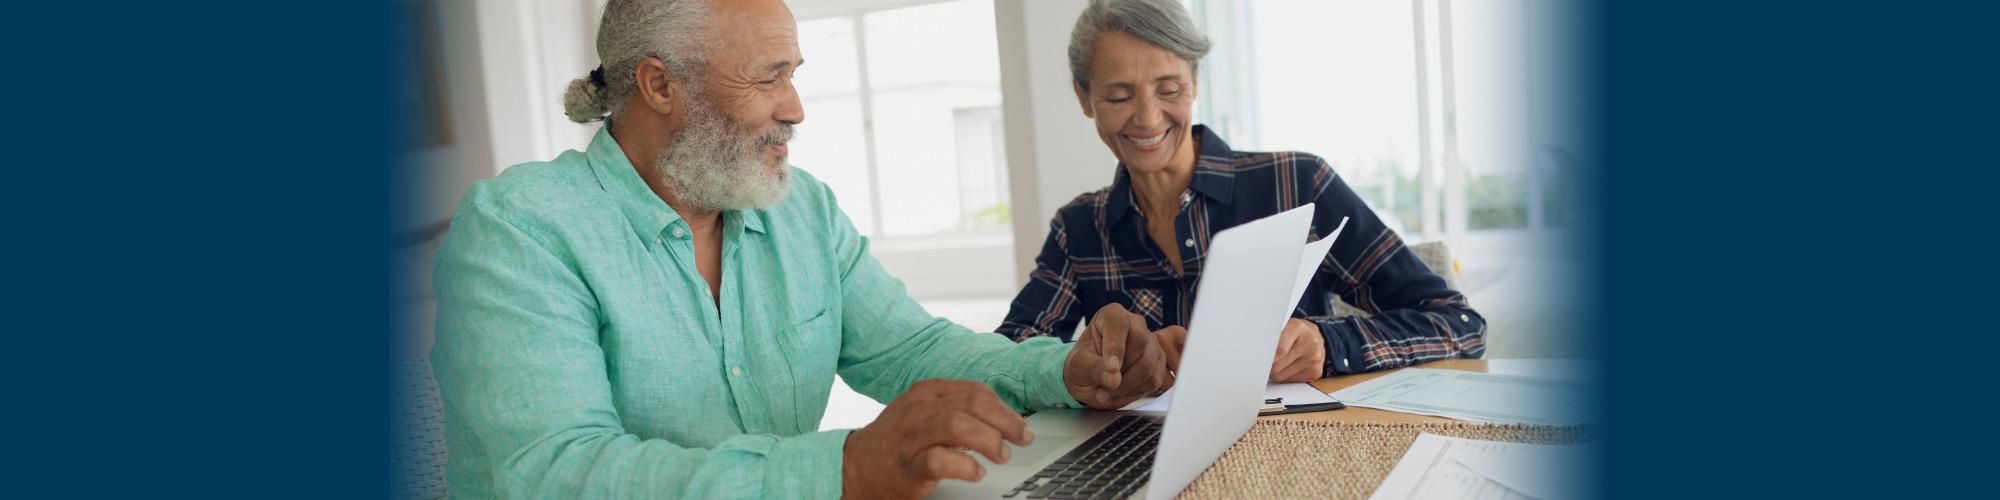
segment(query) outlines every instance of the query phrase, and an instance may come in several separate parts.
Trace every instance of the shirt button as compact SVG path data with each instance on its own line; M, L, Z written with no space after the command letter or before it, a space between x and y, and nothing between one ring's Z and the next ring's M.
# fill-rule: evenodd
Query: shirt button
M1461 322L1469 322L1469 315L1463 314L1460 315Z
M676 238L680 238L685 236L685 231L681 228L675 227L672 232Z
M740 367L731 367L730 372L732 376L741 377L743 373Z
M1182 203L1186 203L1191 201L1192 197L1191 193L1187 192L1184 192L1182 198Z
M1195 247L1195 240L1191 238L1184 240L1184 245L1190 248Z
M664 245L663 238L660 238L662 237L656 235L655 237L655 241L656 245Z

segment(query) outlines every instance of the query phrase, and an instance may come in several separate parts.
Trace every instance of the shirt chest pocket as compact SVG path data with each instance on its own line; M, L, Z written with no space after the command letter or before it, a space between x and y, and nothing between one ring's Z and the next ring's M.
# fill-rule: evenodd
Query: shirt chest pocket
M841 344L841 331L839 315L835 310L829 308L808 314L809 318L797 322L784 329L781 334L785 338L782 344L787 351L786 357L793 375L792 391L798 408L813 408L823 406L828 397L838 361ZM812 420L817 421L816 414Z

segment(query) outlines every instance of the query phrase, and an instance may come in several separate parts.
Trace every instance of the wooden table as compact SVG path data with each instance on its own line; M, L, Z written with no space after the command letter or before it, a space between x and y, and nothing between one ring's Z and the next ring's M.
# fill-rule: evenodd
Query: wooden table
M1260 419L1286 419L1327 422L1371 422L1386 423L1409 422L1455 422L1455 420L1440 417L1428 416L1349 406L1341 410L1307 413L1265 416ZM1310 383L1316 388L1324 392L1331 393L1393 372L1394 370L1346 375L1324 378ZM1415 365L1420 368L1451 369L1478 372L1487 372L1487 361L1483 359L1450 359Z

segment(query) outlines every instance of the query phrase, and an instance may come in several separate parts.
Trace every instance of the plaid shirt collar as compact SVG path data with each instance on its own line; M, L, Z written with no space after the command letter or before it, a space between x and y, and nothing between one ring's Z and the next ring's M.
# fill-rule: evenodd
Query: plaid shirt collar
M1203 125L1196 124L1191 129L1197 141L1197 160L1190 186L1193 191L1221 204L1229 204L1233 200L1235 175L1234 170L1234 152L1226 142ZM1106 227L1113 227L1120 221L1125 213L1138 209L1132 193L1131 183L1125 166L1121 163L1117 168L1106 209Z

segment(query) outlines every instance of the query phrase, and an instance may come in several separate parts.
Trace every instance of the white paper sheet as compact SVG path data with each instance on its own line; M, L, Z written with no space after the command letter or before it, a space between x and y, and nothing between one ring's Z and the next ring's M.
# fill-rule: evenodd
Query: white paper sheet
M1305 383L1268 383L1265 393L1265 399L1282 398L1285 405L1298 405L1337 402L1334 398ZM1125 406L1123 410L1154 411L1164 412L1170 408L1173 391L1170 390L1160 396L1143 398Z
M1307 244L1301 256L1290 303L1296 305L1315 275L1318 267L1348 223L1350 217L1343 217L1339 225L1329 234L1314 242ZM1284 398L1283 404L1294 405L1337 402L1333 398L1306 383L1271 383L1267 385L1265 399ZM1172 391L1170 390L1160 396L1141 399L1121 409L1144 411L1165 411L1170 407Z
M1301 255L1299 269L1291 296L1290 303L1295 305L1299 303L1316 272L1319 265L1329 253L1331 247L1343 230L1350 218L1344 216L1339 225L1329 234L1317 241L1307 244Z
M1441 499L1514 500L1521 499L1560 500L1579 498L1583 480L1589 476L1585 469L1591 445L1543 445L1474 440L1422 433L1385 480L1371 495L1371 500L1418 500Z
M1585 383L1575 381L1439 369L1405 368L1336 392L1331 395L1347 405L1481 422L1569 425L1584 423L1588 416L1581 399L1585 396Z

